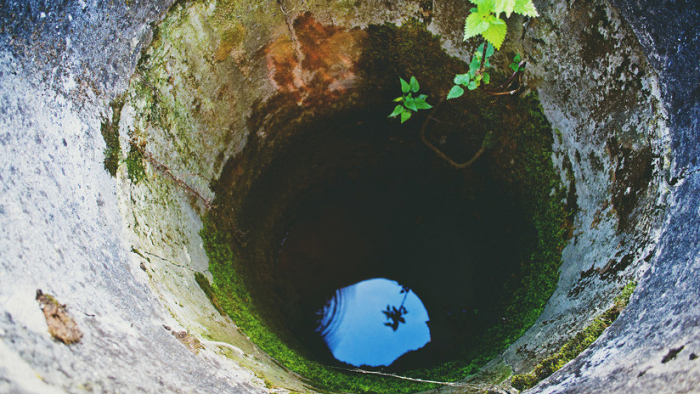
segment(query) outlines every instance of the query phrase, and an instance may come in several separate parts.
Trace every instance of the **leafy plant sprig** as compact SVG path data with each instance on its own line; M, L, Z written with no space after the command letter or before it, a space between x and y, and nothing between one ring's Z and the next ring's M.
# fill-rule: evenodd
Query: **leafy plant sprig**
M482 83L486 84L490 84L490 75L485 70L492 67L488 59L493 55L495 50L493 44L485 42L481 44L472 57L468 72L464 74L457 74L454 78L454 85L447 95L447 99L452 99L460 97L464 94L464 88L471 90L477 89Z
M413 97L413 93L417 93L420 89L419 83L415 77L411 75L410 82L408 82L401 78L399 78L401 83L402 96L396 98L392 101L399 103L388 117L395 117L400 115L401 123L403 123L411 118L413 112L416 112L421 109L429 109L433 107L425 101L428 96L424 94L418 95L417 97Z
M470 9L470 15L465 19L464 42L475 36L480 35L498 50L499 50L506 36L507 28L506 21L500 18L501 13L505 13L507 19L513 13L533 17L540 16L531 0L469 0L478 7Z
M524 70L524 66L521 61L521 57L520 54L516 54L513 59L513 62L508 66L515 72L523 71Z
M507 19L513 13L531 17L540 16L531 0L468 0L478 7L471 9L465 21L464 41L481 34L485 41L472 57L468 73L456 75L454 79L455 84L447 95L447 99L452 99L460 97L464 94L464 87L470 90L474 90L479 87L481 83L488 84L491 76L485 70L491 66L488 60L495 50L499 50L506 36L507 28L505 20L501 19L501 14L505 13ZM518 53L510 66L514 71L514 75L523 70L523 64Z

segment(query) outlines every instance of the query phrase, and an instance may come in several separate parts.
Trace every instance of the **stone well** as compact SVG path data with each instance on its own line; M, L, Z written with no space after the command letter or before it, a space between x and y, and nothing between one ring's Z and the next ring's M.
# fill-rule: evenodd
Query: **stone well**
M216 291L223 283L206 233L212 217L234 224L231 261L241 261L247 273L226 280L235 282L266 275L263 266L271 260L298 195L316 182L341 172L352 174L382 161L382 150L406 145L434 169L468 175L471 168L456 170L419 141L420 119L402 129L396 121L384 140L327 139L334 131L318 126L330 119L361 131L367 120L384 119L394 107L384 97L399 92L398 78L417 74L433 103L452 85L453 68L468 63L476 45L462 42L463 21L472 5L463 1L238 0L226 1L3 1L0 14L0 393L148 392L198 393L319 392L328 386L269 352L231 311L256 300L222 300ZM511 375L529 373L603 314L629 282L638 283L626 309L584 352L527 392L543 393L700 393L700 164L696 158L700 151L700 6L690 1L534 1L541 15L531 20L511 17L507 40L492 62L505 70L513 53L522 53L528 62L512 100L539 100L538 112L548 120L547 157L557 181L549 197L567 212L557 285L531 326L517 339L504 344L475 373L459 377L457 385L430 386L431 390L450 392L518 392L509 384ZM487 151L473 166L495 163L508 169L505 149ZM465 146L467 159L479 146L485 132ZM507 98L489 103L501 110L518 106ZM450 133L432 141L449 152Z

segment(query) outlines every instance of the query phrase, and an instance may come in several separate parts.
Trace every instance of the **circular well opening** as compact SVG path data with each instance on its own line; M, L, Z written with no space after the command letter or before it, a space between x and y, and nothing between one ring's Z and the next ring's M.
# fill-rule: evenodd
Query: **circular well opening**
M490 147L470 168L458 170L439 157L421 142L420 130L425 117L405 125L388 118L384 107L376 102L390 102L396 83L386 74L386 88L373 92L373 99L365 105L350 105L307 117L294 117L295 97L281 97L274 105L292 105L290 117L267 117L261 132L250 134L245 151L228 163L216 187L218 209L210 217L211 229L231 235L227 239L236 261L216 261L216 245L209 244L210 268L221 289L228 285L219 278L230 276L231 269L244 281L245 294L231 297L251 307L238 315L246 333L265 327L257 343L286 365L302 374L314 366L312 379L343 380L331 374L359 366L441 380L457 379L475 371L532 326L554 289L566 234L565 193L550 159L552 131L534 96L497 98L476 94L465 102L445 104L434 116L448 120L431 122L425 137L464 162L487 143ZM395 356L353 361L333 356L335 345L344 340L332 334L351 299L348 287L380 278L395 284L397 299L385 299L363 306L379 331L358 334L365 337L387 334L406 349ZM407 294L418 297L430 318L418 322L428 327L429 342L419 345L400 339L412 317L421 313L406 306L402 298ZM359 381L368 384L361 375L333 387L347 389ZM336 309L335 316L323 318L324 308ZM509 116L492 116L507 106ZM245 319L257 320L246 331ZM266 114L270 107L262 105L258 113ZM372 343L356 344L358 352Z

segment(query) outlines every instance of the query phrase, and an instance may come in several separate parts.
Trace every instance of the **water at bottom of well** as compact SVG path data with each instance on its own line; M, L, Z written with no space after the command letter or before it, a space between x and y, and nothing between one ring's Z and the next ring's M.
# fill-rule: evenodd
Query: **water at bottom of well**
M336 360L355 366L388 366L405 353L422 348L430 341L429 317L426 309L418 296L407 287L389 279L373 278L337 290L334 295L318 313L320 317L320 323L317 331L323 338Z

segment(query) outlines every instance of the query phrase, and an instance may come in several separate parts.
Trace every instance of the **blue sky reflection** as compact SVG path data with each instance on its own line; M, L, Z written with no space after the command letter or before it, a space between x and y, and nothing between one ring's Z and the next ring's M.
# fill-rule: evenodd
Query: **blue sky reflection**
M385 366L389 365L404 353L421 348L431 340L428 324L429 316L421 300L411 291L406 295L401 293L402 287L398 282L382 278L374 278L337 290L334 298L327 303L322 312L323 316L319 329L335 358L352 365ZM406 323L401 323L395 331L384 323L392 323L383 312L388 305L399 308L402 302L407 313L402 316Z

